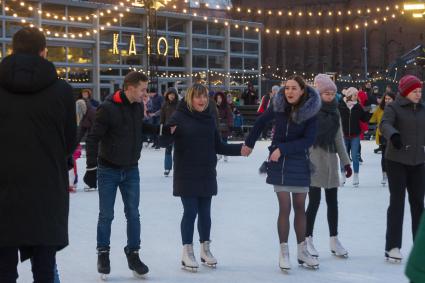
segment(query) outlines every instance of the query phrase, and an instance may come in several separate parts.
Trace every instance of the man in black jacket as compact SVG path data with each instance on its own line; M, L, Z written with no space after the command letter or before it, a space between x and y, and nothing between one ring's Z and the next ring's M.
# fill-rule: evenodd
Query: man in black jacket
M139 208L140 181L138 163L142 147L142 135L144 130L153 133L158 133L158 128L143 124L144 112L142 98L146 94L148 79L144 74L137 72L130 72L124 79L124 90L120 90L110 96L98 107L95 122L87 140L87 170L84 180L89 187L96 187L96 180L99 186L99 216L97 230L98 272L102 274L110 274L109 257L111 226L114 215L114 205L118 186L121 193L124 204L127 221L127 245L124 249L128 262L129 267L137 277L148 273L148 267L139 259L140 239L140 223Z
M47 54L46 40L43 34L36 28L23 28L14 35L12 44L13 54L3 59L0 65L0 140L3 151L0 166L0 283L15 283L18 276L17 268L19 251L21 261L31 258L34 282L53 282L56 251L68 246L68 220L69 202L67 157L71 155L76 145L76 119L75 106L71 86L63 80L58 79L54 65L45 59Z

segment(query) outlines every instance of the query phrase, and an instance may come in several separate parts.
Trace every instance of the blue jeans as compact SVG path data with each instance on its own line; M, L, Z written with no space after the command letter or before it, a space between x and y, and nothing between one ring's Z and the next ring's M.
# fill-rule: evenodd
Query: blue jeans
M181 197L182 202L184 210L183 217L181 223L181 232L183 245L193 243L194 225L195 219L198 214L198 223L197 223L200 240L201 243L210 240L211 220L211 201L212 197Z
M173 161L172 158L172 153L173 145L168 145L170 146L167 146L165 151L164 168L166 170L171 170L172 168Z
M110 245L111 226L114 215L114 207L116 196L118 186L119 187L124 205L124 209L127 222L127 248L131 250L139 250L140 246L140 217L139 213L140 185L140 181L139 170L137 166L124 169L117 169L101 166L99 166L98 171L99 208L99 216L97 230L97 249L109 249Z
M351 151L351 156L353 163L353 167L354 173L359 173L359 159L360 141L360 137L358 136L359 137L349 138L344 138L346 149L349 155Z
M60 279L56 263L54 269L54 283L60 283Z

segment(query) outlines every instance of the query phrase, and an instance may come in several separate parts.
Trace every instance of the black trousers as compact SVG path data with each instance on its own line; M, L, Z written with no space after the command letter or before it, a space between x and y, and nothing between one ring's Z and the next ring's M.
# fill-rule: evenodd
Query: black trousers
M387 172L386 165L385 153L386 149L386 145L382 144L380 145L381 151L381 164L382 172Z
M328 189L325 189L326 200L327 204L327 216L330 236L337 236L338 232L338 211L337 188L332 188ZM320 205L321 197L321 188L314 187L310 187L309 194L309 200L308 207L306 213L307 222L306 233L306 237L313 236L314 225L317 213Z
M408 198L410 205L412 224L412 234L414 240L424 208L425 184L425 164L414 166L405 165L391 160L386 160L390 197L390 201L387 213L386 250L387 252L393 248L401 248L402 244L402 232L405 202L406 188L408 193Z
M56 247L48 246L36 246L34 247L25 248L25 253L30 256L31 260L34 283L54 283L54 278ZM17 266L18 264L18 252L20 251L21 255L21 259L28 257L23 255L23 250L16 247L0 247L0 283L16 283L18 276Z

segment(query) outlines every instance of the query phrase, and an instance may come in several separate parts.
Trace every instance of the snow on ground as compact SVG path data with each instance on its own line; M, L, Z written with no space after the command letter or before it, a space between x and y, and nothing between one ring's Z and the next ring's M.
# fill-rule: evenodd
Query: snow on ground
M287 274L282 273L278 266L279 243L276 228L278 208L276 197L271 186L265 184L265 177L258 174L258 168L266 156L267 142L259 142L250 158L231 157L229 163L219 162L218 169L219 195L213 199L212 218L212 251L219 263L216 270L201 266L196 275L180 269L181 250L180 223L182 208L180 200L172 196L172 178L163 178L163 150L144 149L140 163L141 179L141 212L142 238L141 257L151 270L146 281L157 283L221 282L226 283L276 282L319 283L342 282L346 283L365 282L371 283L408 282L404 275L404 264L392 264L384 261L384 245L386 221L386 212L389 196L388 189L381 186L380 155L374 154L375 142L363 142L363 164L360 169L360 188L352 188L351 179L346 186L341 188L339 195L340 218L339 225L340 239L349 252L349 259L334 258L329 251L329 235L326 218L326 204L323 196L315 227L315 242L320 254L320 270L314 271L298 267L296 260L296 239L292 228L289 241L293 269ZM82 192L83 184L79 183L79 193L71 194L70 219L70 245L58 254L57 261L62 283L100 282L96 267L96 229L98 213L98 197L96 192ZM111 273L108 282L137 282L128 269L123 249L126 244L126 225L121 197L117 195L111 242ZM406 206L402 253L407 257L412 245L409 206ZM20 277L17 282L33 282L29 262L19 266ZM199 261L199 247L198 236L195 231L195 254ZM83 175L85 159L79 159L80 179Z

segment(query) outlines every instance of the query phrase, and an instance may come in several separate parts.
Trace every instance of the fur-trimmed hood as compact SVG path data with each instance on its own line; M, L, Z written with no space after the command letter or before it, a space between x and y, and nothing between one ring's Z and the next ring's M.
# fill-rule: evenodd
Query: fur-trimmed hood
M321 107L321 99L319 95L315 89L307 85L307 92L308 98L301 107L297 111L292 113L292 119L295 123L300 124L305 121L313 117L320 111ZM275 112L283 113L288 110L288 105L284 93L284 88L280 88L282 89L276 95L273 99L273 108Z

